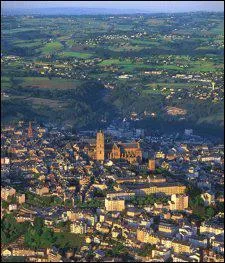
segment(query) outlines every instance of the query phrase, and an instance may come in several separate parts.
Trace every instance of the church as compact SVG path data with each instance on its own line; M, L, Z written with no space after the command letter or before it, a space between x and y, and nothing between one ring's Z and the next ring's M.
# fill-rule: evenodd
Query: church
M94 151L91 157L99 161L103 161L107 159L115 160L120 159L124 159L128 161L129 163L133 163L140 162L142 159L142 153L139 142L123 143L109 143L105 144L104 133L100 131L100 132L97 133L96 143Z

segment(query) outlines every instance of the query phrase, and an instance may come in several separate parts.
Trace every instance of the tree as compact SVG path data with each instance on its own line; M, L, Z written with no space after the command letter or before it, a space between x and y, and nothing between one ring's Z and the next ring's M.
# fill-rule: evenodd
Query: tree
M143 256L144 257L149 256L152 252L152 251L155 247L155 245L149 244L145 244L141 251L137 254L139 254L139 256Z
M44 220L42 218L38 217L37 216L34 220L34 227L38 234L39 235L41 235L43 230L44 222Z
M2 208L6 209L7 207L8 209L8 203L4 200L2 200Z
M205 208L205 218L208 219L212 218L215 214L215 210L211 207L209 206Z
M8 243L14 241L20 236L25 233L29 225L29 223L27 222L22 223L18 223L12 214L7 214L2 218L1 233L2 233L1 238L2 243Z
M54 233L52 232L53 231L47 228L44 228L43 232L41 236L41 247L45 247L46 248L52 245L56 240L55 236L54 238Z

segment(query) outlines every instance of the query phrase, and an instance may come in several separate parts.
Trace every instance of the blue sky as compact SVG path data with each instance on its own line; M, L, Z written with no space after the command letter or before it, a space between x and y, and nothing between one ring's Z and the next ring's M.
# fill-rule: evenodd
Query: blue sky
M1 1L3 9L6 8L14 9L15 8L23 8L58 7L78 7L99 8L103 8L126 9L136 9L149 11L156 12L178 12L201 11L224 11L224 1Z

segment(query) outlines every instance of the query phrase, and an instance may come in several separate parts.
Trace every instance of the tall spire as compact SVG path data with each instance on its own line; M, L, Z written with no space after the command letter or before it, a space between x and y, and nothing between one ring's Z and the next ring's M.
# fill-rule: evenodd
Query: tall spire
M28 136L29 138L33 137L33 131L31 122L29 122L28 132Z
M101 131L97 133L96 148L96 160L100 161L104 161L105 150L104 147L105 149L104 144L104 135L102 131Z

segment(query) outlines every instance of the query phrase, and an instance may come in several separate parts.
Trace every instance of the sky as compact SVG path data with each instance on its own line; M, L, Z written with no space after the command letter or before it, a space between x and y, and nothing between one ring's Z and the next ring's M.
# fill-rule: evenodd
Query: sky
M145 10L151 12L182 12L205 11L224 11L224 1L1 1L2 8L9 9L36 8L65 7L81 7L94 8L131 9Z

